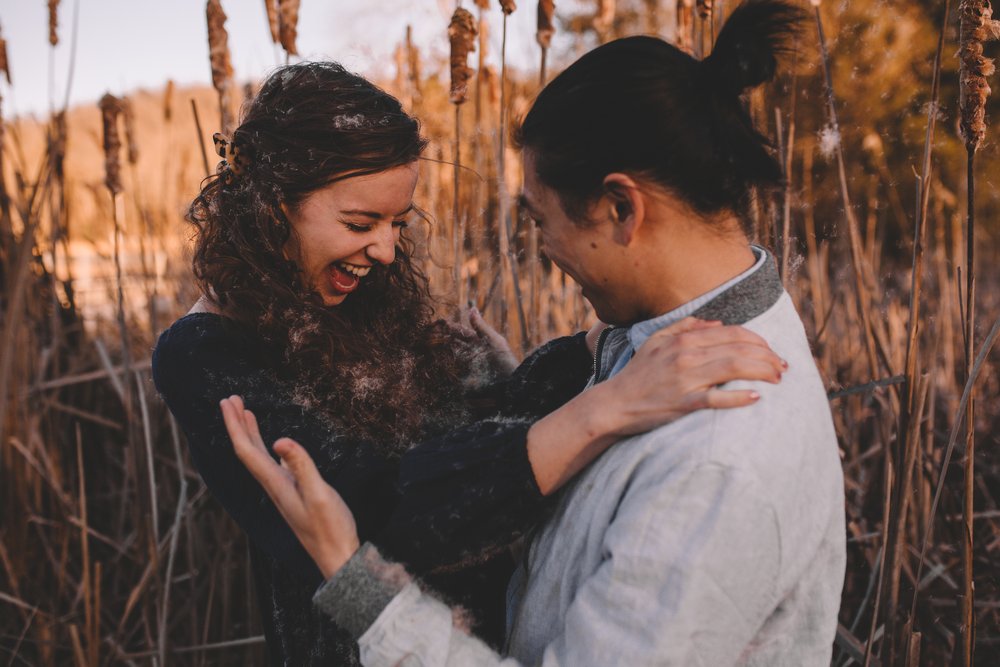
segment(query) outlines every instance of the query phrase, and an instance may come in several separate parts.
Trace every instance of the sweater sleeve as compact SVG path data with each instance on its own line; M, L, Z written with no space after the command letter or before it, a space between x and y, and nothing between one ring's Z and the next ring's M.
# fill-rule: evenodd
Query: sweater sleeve
M270 444L284 435L295 439L306 448L326 481L339 492L355 515L359 534L370 536L381 527L397 501L396 469L369 444L345 437L296 401L291 392L275 381L274 376L254 363L252 351L226 332L219 316L196 315L183 318L160 337L153 355L153 375L156 387L187 437L192 460L208 488L258 548L287 567L292 568L319 582L323 577L270 499L235 454L223 421L219 401L237 393L258 419L264 441Z
M511 375L494 388L500 400L500 414L416 445L400 461L400 489L402 498L384 530L373 540L385 554L419 572L485 557L506 548L536 524L548 503L537 485L527 453L527 433L534 422L560 407L583 389L592 371L592 361L583 333L552 340L534 351Z

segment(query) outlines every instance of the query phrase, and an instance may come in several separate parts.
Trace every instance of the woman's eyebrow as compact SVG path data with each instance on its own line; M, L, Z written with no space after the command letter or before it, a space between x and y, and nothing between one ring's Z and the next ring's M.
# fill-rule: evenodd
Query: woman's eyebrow
M358 209L347 209L341 211L341 214L348 215L353 215L365 217L375 220L381 219L384 217L381 213L374 211ZM414 208L414 204L412 202L407 208L391 217L400 217L409 213Z

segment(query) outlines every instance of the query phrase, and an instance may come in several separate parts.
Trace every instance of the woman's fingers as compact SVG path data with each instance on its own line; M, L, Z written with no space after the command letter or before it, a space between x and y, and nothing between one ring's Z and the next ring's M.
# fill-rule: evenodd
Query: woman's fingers
M275 442L274 449L294 477L305 500L316 499L328 485L319 472L312 459L303 447L290 438L282 438Z
M693 393L688 396L684 406L686 412L704 409L726 409L742 407L756 403L760 398L759 392L751 390L725 390L713 388L707 390Z

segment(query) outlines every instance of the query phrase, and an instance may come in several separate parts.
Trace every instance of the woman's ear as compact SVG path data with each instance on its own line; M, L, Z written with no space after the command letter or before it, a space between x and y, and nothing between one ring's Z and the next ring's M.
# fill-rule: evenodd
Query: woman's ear
M613 224L613 239L622 246L629 246L645 219L645 203L637 184L631 177L623 173L616 172L607 175L603 182L605 194L601 202L607 206L606 214Z

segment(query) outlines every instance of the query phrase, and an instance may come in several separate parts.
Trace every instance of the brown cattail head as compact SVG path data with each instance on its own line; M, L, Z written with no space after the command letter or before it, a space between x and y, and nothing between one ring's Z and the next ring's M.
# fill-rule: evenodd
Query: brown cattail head
M58 22L58 7L60 0L48 0L48 14L49 36L49 41L52 46L56 46L58 43L58 36L57 32Z
M448 30L451 48L450 55L451 84L450 91L450 101L455 104L463 104L467 98L468 83L473 73L467 62L468 54L475 50L475 40L477 33L476 23L472 14L466 9L459 7L455 11L451 19Z
M221 5L221 0L207 0L206 11L213 87L218 91L229 85L233 72L228 45L228 34L225 27L227 17Z
M509 15L513 13L516 9L516 4L514 0L499 0L501 7L502 11L505 15Z
M12 84L6 45L6 40L0 37L0 72L3 72L9 85Z
M132 101L128 98L122 98L122 114L124 122L124 129L127 148L127 157L129 164L136 165L139 157L139 149L135 129L135 116Z
M713 0L697 0L696 5L698 16L704 20L711 18L713 6Z
M598 0L597 11L593 20L593 25L595 30L602 40L606 39L614 21L616 9L616 4L615 0Z
M992 20L992 8L988 0L962 0L959 6L960 34L960 47L958 55L960 60L960 131L968 152L976 152L985 135L985 105L991 90L986 79L995 72L994 61L983 56L983 43L1000 38L1000 21Z
M175 85L172 79L168 79L166 85L163 97L163 120L168 123L172 120L173 104L173 100L175 89Z
M206 7L212 76L213 85L219 94L220 106L220 120L223 131L228 132L233 128L235 122L232 106L231 93L233 72L228 45L228 34L225 28L226 15L222 8L220 0L208 0Z
M278 0L264 0L266 13L271 37L273 43L277 44L280 38L279 33Z
M53 171L58 182L64 182L64 168L68 133L67 128L66 111L64 110L53 114L48 137L48 151Z
M475 0L475 5L480 9L485 10L489 9L490 0Z
M105 156L106 176L105 185L113 195L121 193L123 189L121 179L120 158L121 142L118 129L118 118L122 111L122 101L108 92L99 100L99 107L102 113L103 141Z
M536 39L541 48L548 49L555 31L554 22L554 14L555 4L554 0L539 0L537 8L537 26Z
M298 55L296 44L297 32L297 24L300 4L300 0L278 0L279 4L279 35L281 44L288 55Z

